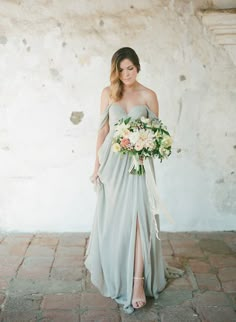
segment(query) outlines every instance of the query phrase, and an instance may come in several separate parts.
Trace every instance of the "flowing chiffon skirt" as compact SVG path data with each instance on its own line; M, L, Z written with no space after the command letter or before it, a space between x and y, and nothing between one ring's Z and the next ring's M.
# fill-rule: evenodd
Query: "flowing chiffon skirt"
M127 117L136 118L143 116L151 118L156 118L155 114L145 105L134 106L128 114L118 105L113 103L107 107L101 116L99 129L102 128L106 121L109 121L110 130L105 139L98 152L100 167L98 173L101 183L97 188L97 201L91 234L85 256L85 265L90 272L92 282L99 290L102 295L112 298L118 303L123 305L123 308L126 313L131 313L135 310L132 305L132 291L133 287L136 223L138 216L142 249L142 254L144 262L144 285L145 295L157 299L159 294L166 286L167 269L162 256L161 241L156 238L153 228L153 222L147 190L145 174L143 176L133 175L128 172L131 164L131 158L127 155L122 155L115 153L111 150L112 139L114 131L114 124L121 118ZM153 178L155 178L155 172L152 158L150 161ZM156 220L159 229L159 215L156 213Z

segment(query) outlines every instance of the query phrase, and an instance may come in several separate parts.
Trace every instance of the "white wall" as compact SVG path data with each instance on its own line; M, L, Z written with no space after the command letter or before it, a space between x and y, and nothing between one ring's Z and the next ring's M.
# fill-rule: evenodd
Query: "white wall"
M89 2L84 0L38 1L2 1L0 3L0 212L0 230L11 231L90 231L95 208L96 196L89 178L93 169L96 135L99 111L100 93L109 80L110 59L114 51L123 46L132 46L137 52L141 61L140 81L157 92L160 105L160 116L174 136L173 154L169 160L161 164L156 160L158 184L161 197L175 220L175 225L170 225L164 217L161 221L162 229L171 231L190 230L227 230L236 228L236 178L236 128L236 72L234 64L224 49L211 43L208 34L194 13L198 8L207 8L209 1L161 1L141 0L133 2L129 0L124 3L106 0ZM84 112L84 116L79 124L73 124L70 119L72 111Z

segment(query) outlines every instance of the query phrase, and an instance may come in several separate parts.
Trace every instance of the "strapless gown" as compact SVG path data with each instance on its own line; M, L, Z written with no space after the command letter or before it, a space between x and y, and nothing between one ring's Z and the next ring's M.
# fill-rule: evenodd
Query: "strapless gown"
M128 155L121 155L112 151L111 147L114 130L114 124L120 119L128 116L134 119L142 116L152 118L157 118L153 112L145 105L134 106L127 114L120 105L113 103L107 107L101 115L100 128L109 120L110 129L103 143L98 150L98 156L100 165L98 174L102 183L97 192L97 202L92 229L85 256L85 266L90 271L91 277L91 281L99 290L102 295L106 297L110 297L123 306L124 311L131 314L134 310L132 303L132 294L134 270L134 266L136 223L137 215L139 220L141 241L142 245L142 253L144 261L144 288L146 296L158 298L158 293L162 291L166 285L166 276L165 271L166 267L162 257L161 241L157 239L152 229L153 221L148 199L145 176L133 175L128 172L132 161ZM155 179L155 172L152 158L151 163L152 173ZM157 224L159 229L159 215L156 215Z

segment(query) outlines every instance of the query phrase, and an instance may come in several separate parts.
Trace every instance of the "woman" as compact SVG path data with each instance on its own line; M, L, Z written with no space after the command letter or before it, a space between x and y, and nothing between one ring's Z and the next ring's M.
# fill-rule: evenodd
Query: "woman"
M123 47L114 53L111 62L110 86L103 89L101 96L101 105L100 109L101 121L97 139L95 167L91 180L99 187L97 191L97 203L93 226L85 256L85 265L91 274L91 280L104 296L111 297L123 306L125 312L130 313L146 305L146 296L158 298L158 293L163 290L166 284L165 273L166 269L162 257L160 240L156 239L153 230L152 216L149 203L145 175L133 175L129 173L131 158L127 155L120 156L119 153L114 153L111 148L114 129L114 125L119 119L127 117L136 118L144 117L155 118L159 117L158 99L154 91L144 86L137 81L137 76L140 70L139 58L134 50L128 47ZM153 160L151 160L152 174L155 178Z

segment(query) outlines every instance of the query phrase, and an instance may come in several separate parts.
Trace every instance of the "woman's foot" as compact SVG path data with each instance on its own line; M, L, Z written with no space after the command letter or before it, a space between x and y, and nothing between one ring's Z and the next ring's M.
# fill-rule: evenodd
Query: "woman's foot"
M133 290L132 302L132 306L136 309L138 309L142 307L146 304L146 298L144 290L144 278L142 277L134 277Z

